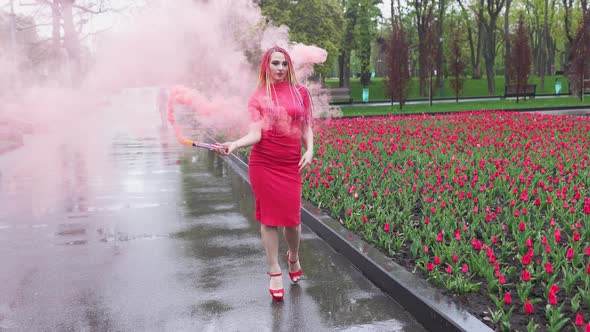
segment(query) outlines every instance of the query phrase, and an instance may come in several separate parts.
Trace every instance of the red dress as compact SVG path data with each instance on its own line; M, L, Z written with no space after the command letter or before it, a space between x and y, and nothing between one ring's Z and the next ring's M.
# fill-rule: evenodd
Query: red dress
M249 112L251 121L260 121L262 125L262 136L260 141L252 147L249 162L249 175L255 199L255 219L266 225L273 226L296 226L300 224L300 208L301 202L302 180L298 164L301 158L303 125L304 119L311 119L311 105L308 90L298 85L294 87L284 80L283 82L271 84L270 90L271 98L266 96L266 88L259 88L249 100ZM269 102L272 98L272 108Z

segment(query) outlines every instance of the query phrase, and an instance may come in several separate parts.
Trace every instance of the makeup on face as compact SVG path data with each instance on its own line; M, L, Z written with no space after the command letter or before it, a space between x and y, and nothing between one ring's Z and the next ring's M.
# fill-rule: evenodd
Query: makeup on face
M272 81L276 83L283 81L289 69L288 61L286 61L285 55L281 52L273 52L270 57L270 72Z

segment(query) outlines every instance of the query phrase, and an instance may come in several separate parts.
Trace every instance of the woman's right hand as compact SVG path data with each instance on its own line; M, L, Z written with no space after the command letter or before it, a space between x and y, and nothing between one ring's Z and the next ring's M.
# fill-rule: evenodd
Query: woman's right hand
M237 144L234 142L227 142L220 144L220 145L224 148L216 151L218 154L228 155L234 152L237 148Z

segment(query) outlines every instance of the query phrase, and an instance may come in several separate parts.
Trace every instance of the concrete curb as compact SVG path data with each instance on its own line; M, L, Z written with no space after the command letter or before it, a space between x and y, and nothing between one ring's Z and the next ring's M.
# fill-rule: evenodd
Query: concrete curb
M309 202L303 200L302 205L302 222L346 258L370 280L401 305L421 324L430 331L494 331L467 311L459 306L450 298L431 286L424 280L414 275L379 251L376 247L367 243L354 233L348 230L336 221ZM224 158L233 169L249 183L248 172L248 165L233 154Z

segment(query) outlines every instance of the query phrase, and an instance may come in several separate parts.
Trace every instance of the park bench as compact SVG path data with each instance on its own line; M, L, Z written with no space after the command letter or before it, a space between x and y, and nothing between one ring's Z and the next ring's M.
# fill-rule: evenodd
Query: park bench
M322 92L329 94L330 98L330 102L335 103L341 103L343 102L348 103L352 103L353 99L351 95L350 94L350 88L331 88L329 89L322 89Z
M505 88L504 98L511 97L523 96L526 97L534 98L536 94L536 85L534 84L528 84L523 87L520 88L521 90L517 92L517 85L513 84L509 84L511 85L506 85Z

